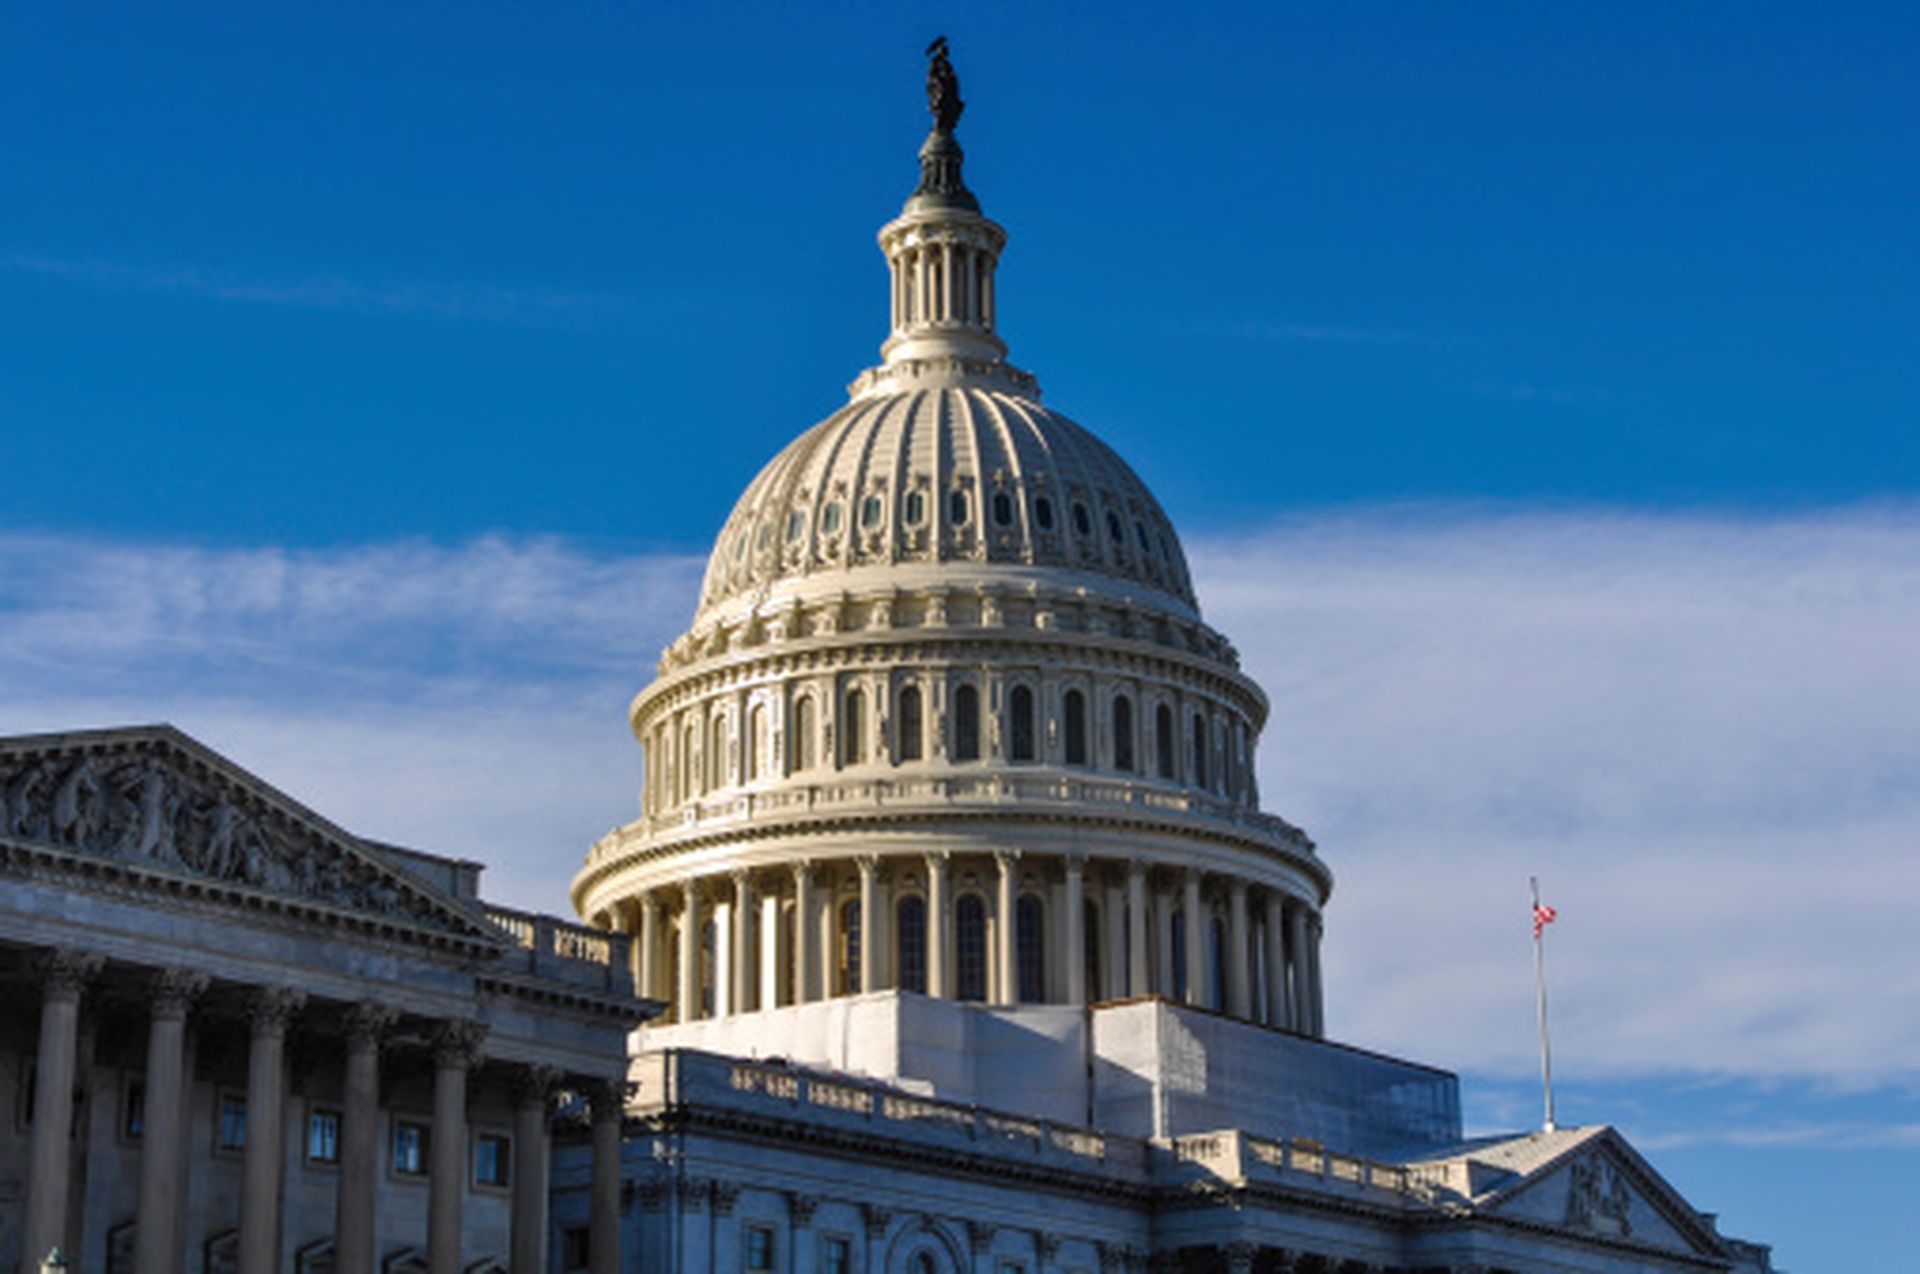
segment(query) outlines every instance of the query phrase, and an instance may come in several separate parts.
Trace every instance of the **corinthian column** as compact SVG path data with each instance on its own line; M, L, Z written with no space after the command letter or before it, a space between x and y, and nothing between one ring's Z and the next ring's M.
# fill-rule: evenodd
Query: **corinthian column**
M1129 863L1127 873L1128 922L1127 947L1129 962L1126 994L1137 997L1148 994L1150 985L1149 966L1151 951L1147 910L1147 865L1143 860L1135 859Z
M623 1080L598 1081L589 1088L592 1149L589 1243L590 1274L620 1274L620 1206L621 1184L620 1151L626 1086Z
M62 1240L67 1216L72 1099L77 1065L79 1006L84 987L101 968L103 957L69 948L55 948L39 960L43 996L38 1043L24 1243L21 1256L24 1269L34 1270Z
M1302 1034L1312 1035L1310 976L1308 961L1307 909L1303 903L1295 901L1288 904L1291 977L1290 1018L1288 1024L1290 1028Z
M752 981L751 961L752 947L750 936L754 915L752 882L750 873L743 869L732 872L733 897L729 930L730 966L729 1009L735 1015L749 1010L749 993Z
M660 932L660 903L654 891L648 889L639 899L640 930L635 941L637 967L636 972L637 995L648 998L660 997L656 965L661 951Z
M878 859L871 855L862 855L857 861L859 876L859 928L860 945L857 975L859 992L863 994L878 990L879 944L877 894L877 879Z
M1248 884L1243 878L1235 877L1229 883L1229 904L1228 950L1225 970L1229 983L1225 998L1229 1012L1243 1020L1252 1018L1252 982L1249 958Z
M948 948L950 928L949 855L943 851L926 854L927 881L926 944L926 991L932 997L951 998L953 994Z
M466 1113L467 1082L470 1069L475 1063L487 1029L478 1022L456 1019L441 1023L434 1040L433 1123L430 1140L430 1170L428 1220L428 1274L462 1274L463 1204L466 1191L468 1144Z
M1283 901L1279 891L1269 888L1265 897L1265 963L1267 1000L1265 1021L1269 1026L1289 1026L1290 1014L1285 957Z
M335 1263L337 1274L373 1274L375 1263L375 1223L378 1187L381 1179L380 1138L380 1050L383 1036L398 1016L392 1008L364 1002L349 1010L343 1023L346 1042L340 1160L336 1205Z
M813 874L812 864L803 862L792 866L795 894L792 951L793 1003L803 1004L814 998L812 990L818 963L815 948L815 905L811 889Z
M276 1274L281 1222L281 1180L283 1163L285 1075L284 1048L287 1023L305 1002L305 992L289 987L258 988L248 997L247 1014L250 1030L247 1099L238 1259L239 1274Z
M677 1022L684 1023L695 1021L700 1017L701 958L702 945L700 906L697 880L690 878L683 883L684 900L679 938L679 965L676 998Z
M210 979L196 971L170 967L154 975L149 991L150 1026L148 1042L134 1262L136 1274L173 1274L181 1256L181 1187L182 1137L187 1086L184 1065L185 1023L190 1005L204 992Z
M1086 1003L1087 975L1084 934L1083 930L1085 910L1084 891L1085 858L1069 854L1065 859L1065 880L1062 923L1060 927L1066 983L1065 1003L1077 1005ZM1109 917L1109 925L1117 917Z
M532 1065L523 1067L515 1077L514 1090L515 1107L511 1215L510 1268L514 1274L545 1274L549 1175L549 1098L560 1074L551 1067Z
M1204 954L1205 948L1203 928L1205 922L1201 904L1201 873L1189 867L1183 875L1184 956L1186 971L1185 1002L1202 1006L1205 1002L1206 972Z
M1019 992L1016 955L1016 897L1018 852L1001 850L994 853L997 871L993 985L995 1003L1008 1005L1019 1003Z

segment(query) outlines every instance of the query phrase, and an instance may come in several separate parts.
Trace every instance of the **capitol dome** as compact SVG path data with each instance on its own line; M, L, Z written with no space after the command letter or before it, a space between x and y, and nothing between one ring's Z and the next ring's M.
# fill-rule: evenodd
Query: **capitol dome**
M639 989L669 1005L648 1043L804 1055L816 1008L861 996L923 997L1005 1015L1158 995L1300 1035L1323 1035L1319 928L1332 877L1303 832L1260 808L1254 757L1269 705L1225 637L1203 622L1177 532L1144 482L1095 434L1041 404L1037 378L1011 364L996 328L995 276L1007 232L985 216L963 180L956 97L920 150L921 184L878 238L890 272L890 325L879 364L853 381L847 404L794 439L753 478L717 536L693 620L628 710L645 758L640 817L594 844L571 892L588 923L633 933Z

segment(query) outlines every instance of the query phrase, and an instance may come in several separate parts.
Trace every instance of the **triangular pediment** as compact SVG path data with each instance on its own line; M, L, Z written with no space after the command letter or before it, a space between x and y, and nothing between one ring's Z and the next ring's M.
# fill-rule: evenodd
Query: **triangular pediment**
M1569 1231L1582 1235L1713 1257L1725 1256L1724 1248L1711 1226L1610 1127L1578 1130L1551 1156L1527 1165L1473 1205L1475 1211Z
M171 726L0 739L0 839L82 860L112 862L132 874L155 872L252 894L268 895L367 920L493 945L502 940L478 909L404 871L373 848Z

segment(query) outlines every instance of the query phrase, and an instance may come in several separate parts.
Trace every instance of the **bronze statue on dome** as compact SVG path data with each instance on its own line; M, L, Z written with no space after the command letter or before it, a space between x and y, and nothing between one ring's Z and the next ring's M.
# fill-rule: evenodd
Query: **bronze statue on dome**
M934 132L951 135L966 107L960 95L957 77L948 55L948 40L944 35L936 38L925 51L930 61L927 79L927 92L929 109L934 118Z

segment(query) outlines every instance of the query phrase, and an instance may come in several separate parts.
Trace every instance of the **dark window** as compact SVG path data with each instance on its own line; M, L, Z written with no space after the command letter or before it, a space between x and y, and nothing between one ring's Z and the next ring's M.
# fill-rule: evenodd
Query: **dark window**
M566 1272L589 1269L591 1263L590 1240L590 1227L567 1227L563 1232L562 1253L562 1269Z
M948 518L955 527L965 525L969 516L969 503L966 491L956 489L949 493Z
M822 514L822 532L827 535L834 535L839 531L842 517L842 504L836 500L827 505Z
M993 515L996 524L1003 526L1011 525L1013 518L1013 506L1011 496L1003 490L994 494L992 503Z
M916 894L902 897L896 908L896 925L898 949L898 983L901 990L926 993L926 901Z
M899 700L899 756L902 761L917 761L923 759L923 723L922 694L917 686L907 686L901 690Z
M1074 765L1087 765L1087 737L1086 702L1084 694L1077 690L1068 690L1063 699L1065 762Z
M1054 522L1053 508L1050 500L1042 496L1034 501L1034 520L1042 530L1053 530Z
M814 763L814 736L815 732L813 704L811 697L803 697L795 702L791 729L792 737L790 745L793 771L804 771L812 768Z
M860 980L861 946L862 941L860 904L856 898L844 903L840 910L840 994L855 994L861 990Z
M1085 536L1091 534L1091 522L1087 507L1082 503L1076 502L1072 507L1072 517L1075 530L1081 535Z
M1010 759L1014 761L1031 761L1035 759L1034 703L1032 691L1027 686L1015 686L1009 694L1009 737Z
M396 1121L393 1132L392 1165L395 1174L409 1176L422 1176L426 1174L429 1130L426 1124L410 1121Z
M509 1184L510 1143L508 1138L499 1134L481 1133L475 1138L473 1168L474 1185L504 1188Z
M844 716L842 726L843 754L843 765L856 765L864 760L863 734L865 708L863 691L856 689L847 692L844 702Z
M1225 973L1227 946L1225 924L1216 918L1211 925L1211 980L1209 1002L1211 1007L1218 1011L1225 1011Z
M773 1267L773 1250L774 1236L771 1227L759 1225L747 1226L744 1247L744 1264L747 1271L771 1271Z
M1150 554L1152 547L1147 530L1142 522L1136 521L1135 526L1137 541L1142 554Z
M714 1014L716 1005L715 984L717 965L717 927L713 920L709 919L702 923L701 938L701 966L699 972L699 985L702 1016L710 1017Z
M309 1114L305 1155L307 1160L312 1163L335 1164L339 1163L341 1120L340 1112L328 1109L314 1108Z
M978 894L966 894L959 898L955 906L956 974L956 997L963 1001L984 1001L986 997L986 931L984 902Z
M790 543L796 542L801 538L805 525L805 514L798 510L789 513L786 529L786 540Z
M1133 710L1130 697L1123 694L1115 697L1112 707L1114 767L1122 771L1133 771L1135 766Z
M1039 898L1024 894L1016 901L1016 957L1020 1002L1037 1003L1045 999L1044 972L1044 913Z
M923 492L917 490L908 493L905 502L905 520L909 526L919 526L925 519L925 496Z
M954 728L953 760L958 761L977 761L980 756L980 719L978 690L971 685L961 685L955 689L953 706Z
M1124 538L1124 531L1119 515L1110 509L1105 516L1110 538L1116 545L1120 545Z
M1204 718L1196 715L1192 720L1192 784L1197 787L1204 788L1208 785L1208 743L1206 722Z
M1100 914L1092 899L1083 897L1083 939L1086 976L1085 998L1090 1003L1101 999L1101 963Z
M1155 717L1155 747L1159 777L1170 780L1176 778L1175 736L1172 713L1169 707L1163 704L1157 707Z
M851 1274L851 1245L847 1238L836 1236L828 1236L823 1240L822 1251L822 1274Z
M863 500L861 508L861 524L864 529L871 530L879 525L883 509L882 501L878 495L869 495Z
M912 1274L940 1274L940 1266L932 1254L923 1250L914 1257L912 1264Z
M246 1102L244 1096L223 1093L219 1100L217 1116L217 1134L216 1147L221 1150L243 1150L246 1141L247 1121Z

